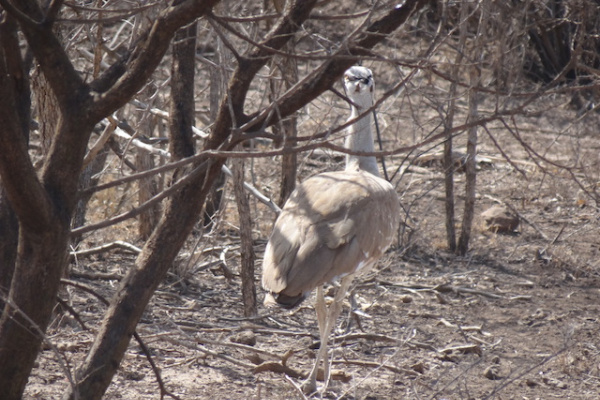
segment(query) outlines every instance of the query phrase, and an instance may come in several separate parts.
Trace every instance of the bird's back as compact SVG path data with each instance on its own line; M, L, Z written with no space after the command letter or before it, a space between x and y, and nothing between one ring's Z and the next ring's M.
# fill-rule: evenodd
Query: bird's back
M364 171L339 171L319 174L300 184L290 197L277 220L267 246L263 263L263 287L273 295L266 302L275 300L282 305L292 307L301 302L312 289L322 284L370 266L384 253L391 243L398 228L400 211L399 201L393 186L384 180Z

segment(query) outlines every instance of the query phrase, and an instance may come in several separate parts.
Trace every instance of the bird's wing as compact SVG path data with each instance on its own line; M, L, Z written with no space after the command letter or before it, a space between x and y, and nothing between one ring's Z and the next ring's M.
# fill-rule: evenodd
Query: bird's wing
M265 253L263 264L263 287L268 290L293 296L308 292L318 285L349 273L374 262L387 248L391 242L398 224L399 212L399 203L393 187L386 182L367 173L342 171L321 174L309 179L300 185L289 199L275 225Z

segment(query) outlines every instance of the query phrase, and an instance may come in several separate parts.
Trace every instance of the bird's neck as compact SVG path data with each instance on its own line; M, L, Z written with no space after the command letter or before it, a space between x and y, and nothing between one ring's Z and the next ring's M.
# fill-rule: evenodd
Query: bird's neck
M346 139L345 147L354 152L373 152L374 148L371 130L371 121L372 123L371 113L368 113L348 128L349 134ZM379 177L379 173L376 158L373 156L360 156L348 154L346 157L346 171L353 171L360 170L368 172ZM363 112L352 105L352 111L350 119L354 119Z

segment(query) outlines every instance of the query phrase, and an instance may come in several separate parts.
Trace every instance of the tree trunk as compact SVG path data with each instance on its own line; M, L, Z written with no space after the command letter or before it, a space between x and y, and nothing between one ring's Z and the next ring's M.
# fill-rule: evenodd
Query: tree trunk
M13 114L9 109L5 110L9 113L6 118L16 119L17 124L14 129L20 129L20 133L27 145L29 141L30 99L28 72L21 58L21 54L15 21L9 16L4 16L4 20L0 22L0 62L4 65L0 68L0 72L11 77L11 81L5 82L11 85L11 91L14 95L14 104L10 106L15 108ZM0 313L5 308L4 298L8 295L17 256L18 234L19 229L18 220L11 205L0 178ZM2 92L5 97L8 93Z
M443 160L445 195L445 222L447 243L450 251L454 252L456 248L455 210L454 205L454 167L452 153L452 144L453 140L451 134L448 134L444 143ZM452 101L451 109L446 119L446 130L451 133L452 122L454 111L454 102Z
M282 176L278 204L281 208L296 187L297 171L297 153L293 152L282 155ZM296 145L295 140L297 136L297 117L293 115L273 126L274 131L282 140L284 148L289 148ZM298 72L296 60L292 58L285 58L281 60L280 69L281 70L283 90L286 91L298 82ZM286 47L287 52L293 52L293 46L289 43Z
M41 344L43 333L49 321L65 262L68 234L68 219L48 207L48 199L28 158L28 147L30 100L29 83L16 36L15 26L10 17L5 16L0 26L0 124L2 128L0 136L0 173L3 187L0 197L2 256L0 271L2 275L2 287L10 281L10 288L0 321L0 397L4 400L20 399ZM74 205L68 201L59 205L64 210ZM58 189L53 200L59 200L61 193ZM42 171L42 180L50 175ZM89 126L84 125L79 128L85 131ZM54 188L49 179L48 189ZM29 191L23 192L25 186Z
M214 65L209 66L210 70L210 111L211 121L215 121L217 118L221 100L226 89L226 83L229 79L226 68L222 68L223 65L228 65L232 57L228 49L217 34L214 38L216 45L216 49L214 57ZM224 191L224 187L227 180L225 174L221 172L215 183L211 189L204 206L203 221L203 225L209 232L214 226L214 220L221 207L221 203ZM224 8L222 4L220 8Z
M257 299L254 272L255 255L253 247L252 230L252 218L247 194L243 188L244 176L244 159L235 159L232 166L233 172L233 182L239 218L239 223L241 243L241 263L240 270L244 311L246 317L257 315Z
M281 75L281 82L274 80L270 80L270 100L273 101L283 93L288 90L298 82L298 66L295 58L291 57L277 57L271 64L271 69L278 68ZM282 176L277 204L282 208L296 186L297 172L297 153L282 154L281 171ZM273 133L279 138L278 146L282 145L285 148L294 147L297 136L297 119L294 114L272 126ZM282 13L288 0L273 0L273 5L276 12ZM283 49L286 53L293 54L294 50L294 44L289 41Z
M18 234L18 220L10 204L5 191L1 185L0 180L0 311L4 309L4 298L8 296L14 268L17 256Z
M52 160L67 158L72 162L62 162L63 169L52 168L52 161L47 161L48 168L42 171L41 183L37 181L37 176L31 164L27 165L27 147L25 141L17 137L22 133L0 116L0 125L4 127L0 140L0 147L7 150L0 155L0 173L3 177L8 196L19 218L18 253L8 299L0 324L0 398L8 400L20 399L43 340L43 335L51 317L61 279L66 266L70 219L74 209L77 189L78 175L86 146L52 146L48 156ZM93 128L74 116L73 124L65 123L66 119L59 117L58 135L76 135L87 141L85 133L89 134ZM8 103L14 99L9 92L2 90L7 96ZM4 109L11 107L5 102L0 107ZM20 187L28 187L28 192L21 191ZM0 89L5 89L4 85L0 84Z
M476 167L477 143L478 139L478 127L474 126L469 129L465 165L466 184L465 191L465 202L460 237L458 242L457 253L463 256L467 253L469 246L470 235L472 228L472 224L474 217L474 211L476 198L476 178L477 174ZM477 65L470 68L470 84L471 88L469 92L469 121L476 120L478 115L478 95L476 87L479 85L479 70Z
M113 377L129 344L130 339L141 316L152 295L168 271L176 255L194 226L200 215L200 207L220 169L222 162L217 162L201 178L186 186L167 201L163 215L157 227L147 242L133 267L122 281L103 321L94 343L82 365L76 370L77 387L65 393L65 399L76 399L75 393L85 400L100 400Z
M195 22L177 31L174 38L173 51L173 59L171 73L171 94L169 127L171 136L169 144L172 156L176 159L184 158L194 154L195 150L192 127L195 123L194 79L195 75L195 62L197 23Z
M32 75L32 87L36 105L36 117L39 124L39 130L41 138L41 146L42 154L46 155L49 150L58 124L59 106L50 86L43 73L39 67L36 67Z
M127 348L136 326L151 297L171 266L174 259L198 219L204 199L212 181L220 170L220 163L218 168L212 166L206 180L202 181L202 176L197 177L200 182L188 185L166 201L164 213L136 261L136 266L129 271L112 301L92 348L83 363L76 371L77 386L65 394L64 399L84 398L89 400L101 399L117 369ZM194 154L192 127L194 113L194 93L193 89L196 24L177 30L174 43L171 91L172 103L170 109L169 129L170 139L169 145L172 157L177 160ZM183 175L183 170L174 173L174 180Z
M160 213L160 203L142 212L139 216L138 232L140 240L145 240L149 237L156 226L157 225ZM155 196L158 192L156 181L156 177L149 177L138 180L138 204L143 204ZM138 172L145 171L151 169L155 166L154 164L153 155L142 149L137 149L135 159L136 168Z
M42 234L30 233L21 228L18 259L10 291L9 299L0 322L0 367L0 398L7 400L20 399L41 345L45 330L52 314L52 310L56 302L56 295L66 262L66 247L69 229L64 223ZM41 275L37 269L28 268L33 265L42 266L45 273ZM5 361L19 360L18 365Z

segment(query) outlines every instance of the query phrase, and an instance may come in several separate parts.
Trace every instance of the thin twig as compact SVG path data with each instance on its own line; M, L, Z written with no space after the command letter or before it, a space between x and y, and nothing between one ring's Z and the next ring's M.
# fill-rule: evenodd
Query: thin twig
M58 297L57 298L58 303L68 311L73 317L79 323L83 330L88 331L89 331L89 329L79 315L74 309L73 307L69 305L66 301Z
M150 350L147 347L137 332L138 331L134 331L133 335L142 350L146 356L147 359L150 364L153 371L157 380L160 389L161 395L161 399L166 395L173 398L173 399L180 400L182 399L171 392L166 388L161 376L159 368L155 364L153 359L152 359Z

